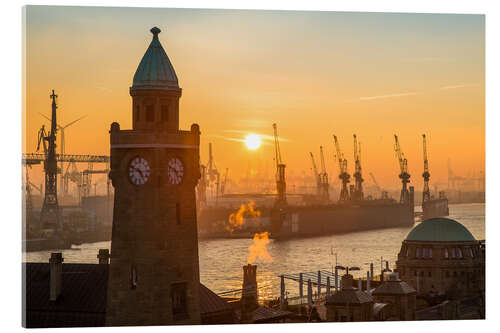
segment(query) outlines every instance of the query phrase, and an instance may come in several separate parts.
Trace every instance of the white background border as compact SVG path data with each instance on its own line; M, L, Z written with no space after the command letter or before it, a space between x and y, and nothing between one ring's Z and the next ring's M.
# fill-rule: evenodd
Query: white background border
M499 116L500 106L499 102L500 86L499 78L500 40L499 32L500 20L498 1L422 0L405 1L401 0L354 0L338 2L313 0L303 1L290 0L284 1L269 0L239 1L139 1L135 0L109 1L35 1L26 2L14 0L2 6L0 13L1 35L1 94L2 98L1 119L1 155L0 172L2 183L0 207L4 210L0 216L2 242L2 248L0 254L1 275L0 284L1 306L0 310L1 326L7 328L9 332L13 329L21 330L21 166L20 159L22 130L22 88L22 32L21 7L26 4L55 5L161 7L221 8L305 10L440 13L466 13L486 14L486 133L487 219L487 321L479 321L354 323L348 324L322 324L258 325L183 327L148 327L148 331L157 331L174 330L180 332L196 331L221 332L265 330L284 330L295 332L310 330L330 331L335 330L363 331L370 330L383 330L387 332L406 332L450 329L455 332L484 330L491 331L500 321L498 306L500 295L498 284L500 273L496 259L499 254L499 242L500 222L497 204L499 203L497 192L500 188L499 176L497 171L499 163L497 142L500 143ZM111 330L130 331L142 331L146 328L107 328L107 333ZM91 329L101 331L105 329Z

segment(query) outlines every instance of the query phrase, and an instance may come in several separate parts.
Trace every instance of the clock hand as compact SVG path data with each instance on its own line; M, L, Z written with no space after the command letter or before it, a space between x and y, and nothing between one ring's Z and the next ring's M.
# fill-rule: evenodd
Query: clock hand
M143 178L144 176L144 175L141 169L136 167L135 170L137 170L140 174Z

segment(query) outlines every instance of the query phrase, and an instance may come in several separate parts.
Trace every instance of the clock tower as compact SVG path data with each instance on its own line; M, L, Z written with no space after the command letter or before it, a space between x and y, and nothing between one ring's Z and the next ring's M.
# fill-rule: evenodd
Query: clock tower
M153 38L136 71L131 89L133 126L132 130L121 130L119 123L112 123L110 132L111 166L110 177L115 190L111 253L108 281L106 319L106 325L143 325L200 324L199 295L200 290L195 188L200 177L199 160L199 147L200 133L198 124L193 124L189 131L179 130L179 100L182 91L173 67L159 40L160 29L154 26L151 30Z

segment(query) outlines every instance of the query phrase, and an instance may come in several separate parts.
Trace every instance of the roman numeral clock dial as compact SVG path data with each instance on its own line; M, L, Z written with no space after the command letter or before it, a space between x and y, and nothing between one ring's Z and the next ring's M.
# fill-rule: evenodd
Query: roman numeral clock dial
M184 167L180 159L175 157L174 157L169 160L168 165L168 174L169 182L174 185L181 183L184 173Z
M135 157L130 163L128 171L129 175L129 178L132 183L136 185L140 185L144 184L148 181L150 173L150 167L146 159L139 157Z

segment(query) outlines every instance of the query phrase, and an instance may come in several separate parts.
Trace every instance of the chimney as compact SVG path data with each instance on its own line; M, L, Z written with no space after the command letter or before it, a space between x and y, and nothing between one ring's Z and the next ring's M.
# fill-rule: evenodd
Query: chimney
M51 256L49 260L50 266L50 301L56 301L61 294L62 284L62 266L63 260L62 253L51 253Z
M99 264L109 264L109 257L110 259L109 249L99 249L99 251L97 257L99 260Z
M342 276L341 281L341 290L355 289L353 287L353 276L349 274L346 274Z
M258 307L258 293L256 277L256 272L257 266L255 265L249 264L243 267L243 281L241 301L241 305L242 317L249 314Z

